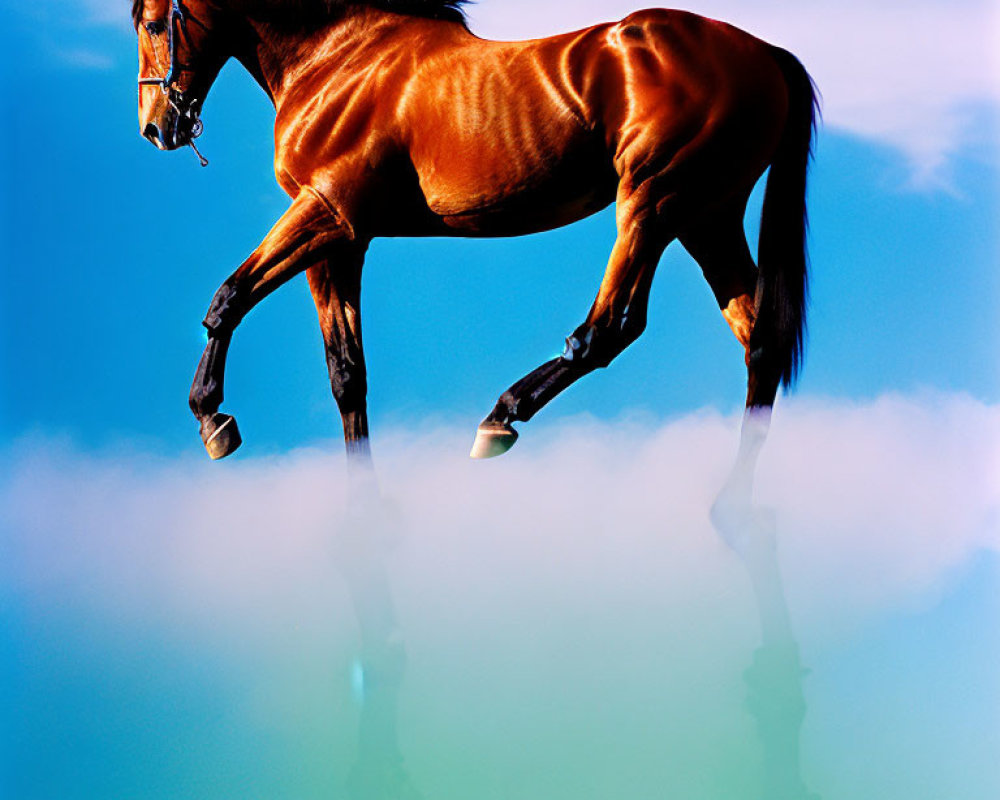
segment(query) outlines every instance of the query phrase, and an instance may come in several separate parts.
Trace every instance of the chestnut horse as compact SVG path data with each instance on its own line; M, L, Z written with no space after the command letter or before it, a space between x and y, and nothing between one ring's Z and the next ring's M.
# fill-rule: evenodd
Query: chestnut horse
M200 131L199 110L224 61L235 56L276 105L275 166L277 180L294 201L253 254L221 285L204 321L209 336L189 398L211 458L229 455L241 442L233 417L220 413L226 352L236 325L263 297L300 272L306 272L323 332L332 387L343 421L348 454L368 459L366 384L359 305L362 263L374 236L514 236L566 225L615 202L618 236L595 301L582 324L568 337L565 352L511 385L479 427L472 456L504 453L515 441L514 421L526 421L561 391L594 368L604 367L643 331L653 273L666 246L677 238L699 263L728 324L745 349L748 372L747 416L768 418L779 384L793 381L801 359L806 295L805 192L816 106L812 81L793 55L726 24L679 11L649 10L573 33L524 42L486 41L469 32L458 0L134 0L133 15L139 38L139 117L142 134L163 151L186 146ZM746 241L742 221L751 190L769 166L756 267ZM745 425L740 459L753 462L767 427Z

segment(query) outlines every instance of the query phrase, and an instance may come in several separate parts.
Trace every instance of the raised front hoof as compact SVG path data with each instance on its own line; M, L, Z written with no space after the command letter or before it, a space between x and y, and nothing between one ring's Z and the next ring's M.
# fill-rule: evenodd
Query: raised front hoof
M478 427L476 437L470 453L470 457L476 459L490 458L504 454L513 446L518 437L518 433L509 424L484 422Z
M241 445L242 441L235 419L231 415L220 413L216 413L202 420L201 427L201 436L210 457L215 461L231 454Z

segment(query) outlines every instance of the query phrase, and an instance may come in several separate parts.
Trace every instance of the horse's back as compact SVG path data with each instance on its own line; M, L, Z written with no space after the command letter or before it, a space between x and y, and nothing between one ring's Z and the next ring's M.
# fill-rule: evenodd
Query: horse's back
M554 212L541 228L568 222L611 201L617 178L674 163L680 189L699 178L710 192L712 183L731 185L734 171L749 186L759 177L776 145L785 111L785 85L767 44L736 28L686 12L653 9L634 13L622 20L551 38L509 43L474 40L458 48L425 76L431 96L446 102L423 102L410 149L430 208L461 228L475 228L484 209L502 210L525 202L532 207L525 215L537 221L540 206Z
M284 126L278 162L317 186L341 211L378 235L457 233L461 235L514 235L560 226L592 213L613 201L623 179L632 183L650 171L678 176L681 186L732 184L733 172L750 185L765 168L785 113L782 76L764 43L735 28L683 12L648 9L621 20L549 38L520 42L496 42L479 39L460 26L428 20L407 20L377 45L392 58L374 59L371 76L339 77L335 64L315 71L314 85L307 85L293 124Z
M606 144L589 113L570 54L591 47L597 31L589 30L528 42L493 42L470 38L421 68L400 108L405 141L429 207L452 227L467 233L485 225L484 233L516 233L559 226L603 207L613 200L616 177L608 161Z

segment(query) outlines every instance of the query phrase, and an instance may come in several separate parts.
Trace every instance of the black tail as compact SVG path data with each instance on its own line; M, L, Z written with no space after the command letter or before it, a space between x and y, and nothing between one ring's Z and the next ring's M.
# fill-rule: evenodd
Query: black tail
M790 52L774 47L772 53L784 75L788 89L789 104L785 130L771 164L764 197L758 254L759 274L756 295L757 319L750 338L750 352L760 354L767 363L780 372L781 384L787 388L796 378L803 357L808 270L806 239L808 224L806 208L806 180L818 110L817 95L811 78L797 59Z

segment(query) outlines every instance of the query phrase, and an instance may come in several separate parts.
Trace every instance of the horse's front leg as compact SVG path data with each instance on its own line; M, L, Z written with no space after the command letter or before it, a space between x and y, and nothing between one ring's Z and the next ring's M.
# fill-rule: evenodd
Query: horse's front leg
M308 268L307 276L316 307L323 336L332 391L341 415L346 448L351 468L368 468L370 461L366 402L367 394L366 369L362 344L360 303L361 275L366 243L349 242L330 250L328 258Z
M234 418L218 411L223 399L223 388L226 357L233 331L246 314L262 299L287 280L324 258L324 253L333 243L350 239L353 233L311 189L303 189L288 210L279 220L255 251L217 290L203 324L208 332L208 341L198 367L189 398L190 407L200 424L202 439L210 456L215 460L229 455L242 443Z

